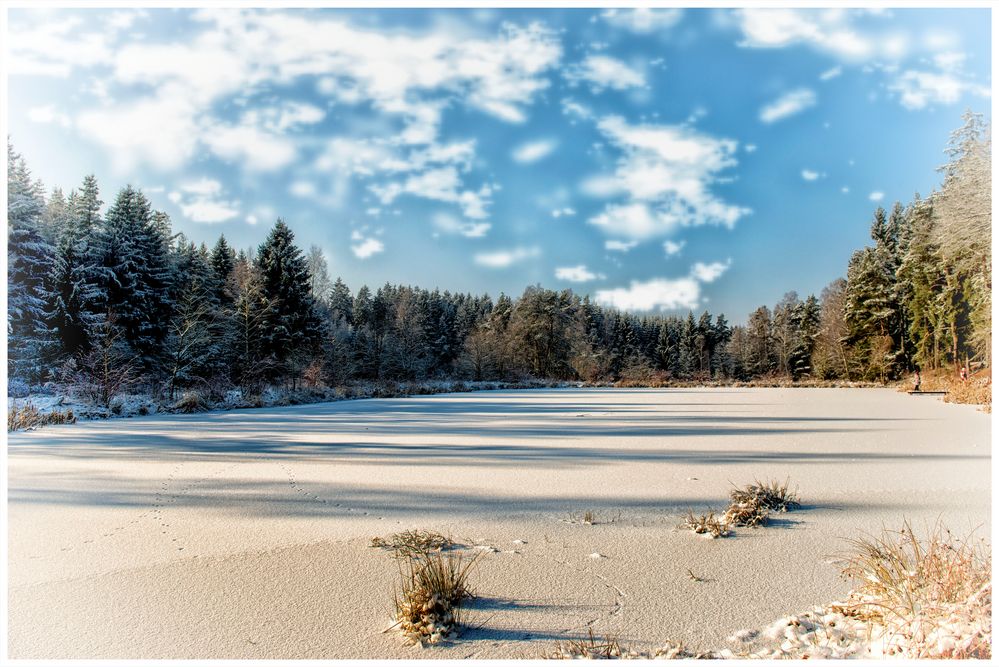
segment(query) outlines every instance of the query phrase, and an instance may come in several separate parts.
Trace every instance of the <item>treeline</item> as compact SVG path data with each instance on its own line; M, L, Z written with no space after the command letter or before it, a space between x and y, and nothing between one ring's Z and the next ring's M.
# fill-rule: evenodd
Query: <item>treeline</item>
M57 188L47 195L14 148L8 145L8 372L11 382L31 387L47 383L86 394L105 407L117 393L138 389L173 398L179 390L196 389L217 398L236 387L255 394L267 386L339 386L359 380L418 381L428 379L514 380L523 378L647 382L771 377L888 380L919 364L928 368L970 360L989 363L991 297L989 131L979 116L967 113L964 126L953 134L941 189L928 197L874 213L872 245L853 254L845 279L832 282L817 299L789 293L773 309L757 308L744 326L730 326L723 315L635 315L604 308L572 292L530 287L518 298L465 294L387 284L373 292L365 285L354 292L340 279L333 281L320 248L298 249L291 228L279 219L258 249L233 250L222 235L211 249L172 232L169 218L132 186L119 191L104 213L97 182L91 175L67 196Z

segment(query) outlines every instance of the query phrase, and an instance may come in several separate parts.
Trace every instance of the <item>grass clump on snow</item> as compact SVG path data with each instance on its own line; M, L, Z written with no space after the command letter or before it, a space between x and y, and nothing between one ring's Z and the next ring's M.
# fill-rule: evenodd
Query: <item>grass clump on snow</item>
M984 541L960 540L938 524L924 540L915 536L908 522L899 531L883 531L881 536L851 540L852 551L842 558L843 573L854 580L858 586L843 607L844 611L871 624L875 635L880 635L884 654L910 658L991 658L991 554Z
M623 651L618 641L614 637L598 638L593 632L592 628L588 629L588 637L582 638L573 638L556 642L554 649L543 657L550 659L607 659L622 658L627 651Z
M621 646L617 639L611 636L599 639L590 627L587 637L568 639L556 642L554 649L544 654L544 659L559 659L563 660L578 659L716 659L724 656L714 651L704 652L692 652L680 643L668 642L650 652L641 652Z
M716 517L714 512L708 512L707 514L695 515L692 510L688 510L688 514L679 527L683 529L687 529L695 533L707 536L712 538L727 537L730 533L728 522L722 520Z
M418 558L434 552L440 552L454 548L457 544L449 538L435 532L423 530L409 530L391 535L386 539L376 537L371 539L370 546L374 548L380 548L390 550L394 558Z
M8 431L25 430L51 424L71 424L76 422L76 418L71 408L64 411L55 410L47 413L39 411L35 406L30 404L20 406L14 405L8 409Z
M423 552L419 557L409 558L400 573L401 579L399 587L394 596L395 621L409 645L437 644L443 639L452 635L461 624L462 609L465 601L475 597L467 581L471 569L477 561L477 557L466 559L459 554L436 552Z
M733 504L755 503L770 511L785 512L800 508L800 503L797 492L790 490L789 479L782 482L775 480L768 482L761 482L757 480L743 488L736 488L731 491L730 498Z
M730 493L730 504L722 519L727 524L750 527L765 526L769 521L770 512L785 512L800 508L800 502L797 491L790 489L789 480L764 482L757 481L742 488L734 488Z

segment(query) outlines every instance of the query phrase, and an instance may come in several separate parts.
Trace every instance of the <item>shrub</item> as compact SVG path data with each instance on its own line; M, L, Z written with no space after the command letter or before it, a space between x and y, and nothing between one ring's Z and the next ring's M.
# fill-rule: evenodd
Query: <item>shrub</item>
M779 512L784 512L800 508L800 502L796 491L789 490L789 478L782 483L774 479L767 483L763 483L758 480L742 489L734 488L729 495L733 504L740 504L754 503L767 510Z
M30 388L28 384L22 380L15 378L11 378L8 380L7 391L8 396L15 398L23 398L28 396L30 392Z
M405 568L400 571L400 585L394 596L395 619L407 643L411 645L435 644L454 633L461 624L463 604L474 595L468 583L468 576L478 557L465 559L459 554L435 552L421 554L420 557L407 559Z
M756 499L750 499L740 502L734 501L730 504L722 518L722 522L728 525L744 527L750 527L765 526L769 520L769 510L758 502Z
M680 524L680 528L687 529L697 534L707 535L712 538L725 537L730 534L728 523L716 518L714 512L710 512L700 515L694 515L693 511L689 510L685 520Z
M8 409L8 431L24 430L50 424L70 424L76 422L76 417L71 409L61 411L57 410L47 413L42 413L31 403L21 406L15 405Z
M370 546L374 548L380 548L390 550L394 558L418 558L432 553L451 549L457 546L451 539L435 532L422 530L410 530L390 535L387 539L376 537L371 539Z
M174 411L185 413L201 412L209 409L209 405L206 399L198 392L190 391L184 393L173 406Z

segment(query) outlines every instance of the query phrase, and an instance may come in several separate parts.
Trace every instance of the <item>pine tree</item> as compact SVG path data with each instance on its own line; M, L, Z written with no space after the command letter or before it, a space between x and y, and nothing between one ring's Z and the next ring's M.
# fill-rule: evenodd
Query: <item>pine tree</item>
M262 322L261 350L264 356L270 357L279 365L280 373L286 373L293 354L317 345L319 338L319 323L311 293L308 270L300 249L293 243L294 235L283 220L279 219L258 251L257 264L259 268L262 297L269 303Z
M8 376L32 383L45 379L47 371L43 362L44 357L50 356L53 339L47 324L49 296L48 278L54 263L54 249L43 237L39 230L44 209L44 200L40 184L32 181L30 171L24 161L8 143L8 212L8 262L7 266L8 302L7 338L8 342Z
M797 379L812 374L813 368L813 355L819 334L821 313L819 302L814 295L810 295L804 302L798 302L794 308L793 317L793 328L796 333L789 360L789 367L792 378Z
M233 273L235 268L236 254L226 241L225 236L221 234L212 251L210 261L213 274L212 289L214 297L221 307L230 308L234 302L236 289L233 280Z
M334 283L331 290L330 303L330 311L333 322L341 321L347 325L353 325L353 310L354 300L348 287L339 276Z
M139 191L127 185L119 193L106 215L99 235L97 252L103 272L103 296L105 309L113 315L122 332L124 342L140 356L145 371L152 372L157 369L162 343L166 336L171 309L169 294L172 279L169 258L169 220L161 214L155 215L147 198Z

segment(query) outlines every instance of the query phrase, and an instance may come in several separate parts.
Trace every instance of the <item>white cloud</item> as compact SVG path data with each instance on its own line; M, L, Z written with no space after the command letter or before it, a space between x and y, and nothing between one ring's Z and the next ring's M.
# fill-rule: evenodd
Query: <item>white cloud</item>
M11 25L6 35L6 56L9 75L14 76L51 76L65 78L77 67L89 67L108 63L112 56L111 40L113 33L96 31L88 32L81 29L81 20L75 17L57 21L44 16L34 25Z
M600 227L609 233L621 234L633 238L648 238L656 235L673 231L679 224L678 219L654 210L647 203L635 202L634 203L609 205L600 213L589 220L590 224Z
M315 196L317 192L317 189L314 183L310 181L297 180L291 183L288 191L294 196L302 198L310 198Z
M964 52L946 51L934 55L933 60L938 69L948 71L956 71L961 69L968 56Z
M145 162L165 171L179 168L195 154L199 134L195 118L196 112L184 90L173 87L165 87L158 98L141 98L134 102L83 111L77 118L77 128L85 137L105 147L116 169L121 172L131 171L137 164Z
M682 250L685 245L685 241L674 242L670 240L666 240L663 245L664 250L667 257L678 255Z
M676 279L657 278L647 281L631 281L629 287L625 287L596 291L595 300L603 305L627 311L641 311L682 309L696 309L700 298L700 284L692 276Z
M815 181L824 176L824 174L808 169L803 169L801 172L801 177L806 181Z
M607 277L602 274L590 271L584 264L567 267L556 267L555 274L556 279L575 283L588 282L595 280L601 280Z
M642 34L668 30L674 26L682 19L683 9L661 9L637 8L635 9L608 9L601 13L601 18L611 25L637 33Z
M584 120L589 120L593 118L593 113L590 108L578 102L571 98L563 98L561 102L563 114L573 119L569 122L575 123L575 119Z
M691 276L697 280L704 283L709 283L713 282L723 275L731 265L731 260L724 262L714 262L707 264L700 262L695 263L691 269Z
M624 236L637 240L668 234L680 226L719 225L732 227L740 217L748 213L748 209L727 204L712 193L709 187L717 181L720 172L736 164L735 155L738 144L733 140L719 139L684 126L656 125L630 125L619 116L608 116L599 121L598 128L621 153L614 176L597 178L603 194L609 195L618 192L629 195L627 202L610 204L588 221L612 236ZM594 178L582 184L585 192L595 193Z
M865 63L866 71L881 71L889 80L889 89L896 93L903 106L912 109L920 109L932 104L955 104L964 93L988 98L990 86L978 84L960 73L967 54L955 50L961 43L955 34L935 30L918 35L904 25L870 21L871 11L836 9L742 9L734 14L735 22L742 31L740 46L755 48L783 48L800 45L822 52L848 64ZM932 62L937 71L926 71L902 65L917 58L923 62ZM836 66L822 73L820 80L827 80L839 75L843 68Z
M576 211L570 207L562 207L564 208L556 209L551 211L551 216L556 219L563 217L571 217L576 215Z
M806 88L799 88L783 95L776 100L766 105L760 110L759 117L762 122L769 124L796 114L815 105L817 99L814 91Z
M637 246L638 242L636 241L624 241L613 239L609 239L605 241L604 246L606 250L614 252L621 252L625 253Z
M819 51L850 62L866 59L876 55L886 55L888 50L881 48L883 40L859 30L851 22L853 14L849 12L829 10L777 9L744 9L736 11L736 18L743 35L740 46L751 48L781 48L801 44L807 45Z
M475 263L488 268L505 268L517 263L540 256L540 248L536 247L516 247L516 248L476 254L474 258Z
M884 199L884 193L880 191L872 191L869 196L869 200L873 202L878 202Z
M70 127L72 123L71 119L68 114L60 111L53 105L45 105L30 108L27 113L28 118L32 123L47 124L56 124L66 128Z
M245 221L250 225L255 225L259 223L259 218L254 214L250 214L245 217Z
M181 184L178 189L170 192L167 196L168 200L178 206L185 217L196 223L214 224L228 221L236 217L240 214L238 201L225 200L222 184L217 180L204 177L196 181L192 181Z
M203 139L212 151L224 159L236 161L252 170L263 171L271 171L283 168L293 162L297 154L296 145L285 136L272 133L246 121L232 126L216 125Z
M362 230L354 230L351 235L351 239L353 242L350 247L353 254L358 258L364 260L384 251L384 245L382 241L366 233L367 227Z
M218 223L226 221L239 216L239 210L230 202L207 199L196 199L191 202L180 205L183 215L194 222L205 223Z
M204 177L199 180L182 184L179 189L189 194L203 196L216 196L222 192L222 184L217 180Z
M439 230L449 234L454 234L463 236L467 238L479 238L484 237L491 228L491 224L487 222L468 222L459 220L447 214L442 213L434 216L433 221L434 226Z
M889 90L897 94L900 102L907 109L918 110L934 104L952 105L960 101L963 96L967 94L988 98L991 94L990 88L973 83L950 71L935 72L914 70L905 70L888 86Z
M847 186L842 186L840 190L842 194L847 194L850 192L850 188Z
M698 262L693 265L688 276L674 279L656 278L646 281L631 281L627 288L623 287L597 291L595 298L598 303L625 311L643 311L697 308L701 297L701 284L713 282L726 272L731 264L731 260L724 262L713 262L709 264Z
M487 208L491 202L492 187L487 184L482 186L476 191L460 189L461 181L458 170L453 166L446 166L432 169L410 176L403 181L395 181L384 184L370 186L370 190L377 196L383 205L389 205L401 195L407 194L433 200L454 203L460 206L465 217L480 220L488 217Z
M104 147L123 170L144 162L163 170L177 170L206 147L220 157L257 171L284 169L313 140L293 132L298 127L317 124L326 118L326 109L303 101L286 101L253 110L235 122L219 118L218 110L242 104L262 91L285 88L308 76L320 79L317 89L332 105L365 103L393 129L385 136L400 144L434 148L444 107L459 104L509 122L523 122L534 99L550 85L549 77L561 59L562 49L558 34L539 22L522 25L504 23L491 35L480 25L437 24L414 31L380 30L354 25L346 16L209 8L192 13L193 25L182 41L156 42L139 33L84 29L79 20L11 26L8 46L11 73L68 77L77 69L103 65L110 70L103 93L107 100L120 91L133 97L126 104L88 106L84 99L79 117L80 135ZM115 20L120 28L128 22Z
M827 81L839 77L842 73L842 66L835 66L831 68L824 71L820 74L819 79L823 81Z
M546 157L552 153L557 146L557 141L549 139L547 140L541 140L525 143L518 146L512 151L511 156L513 160L519 163L526 164L533 163Z
M606 55L588 55L583 61L566 69L565 74L566 79L572 84L588 83L595 94L605 89L624 90L630 88L641 87L645 85L645 77L643 73L619 60Z
M759 148L754 144L749 143L751 144L746 144L744 147L745 152L750 153L757 152L755 151Z

